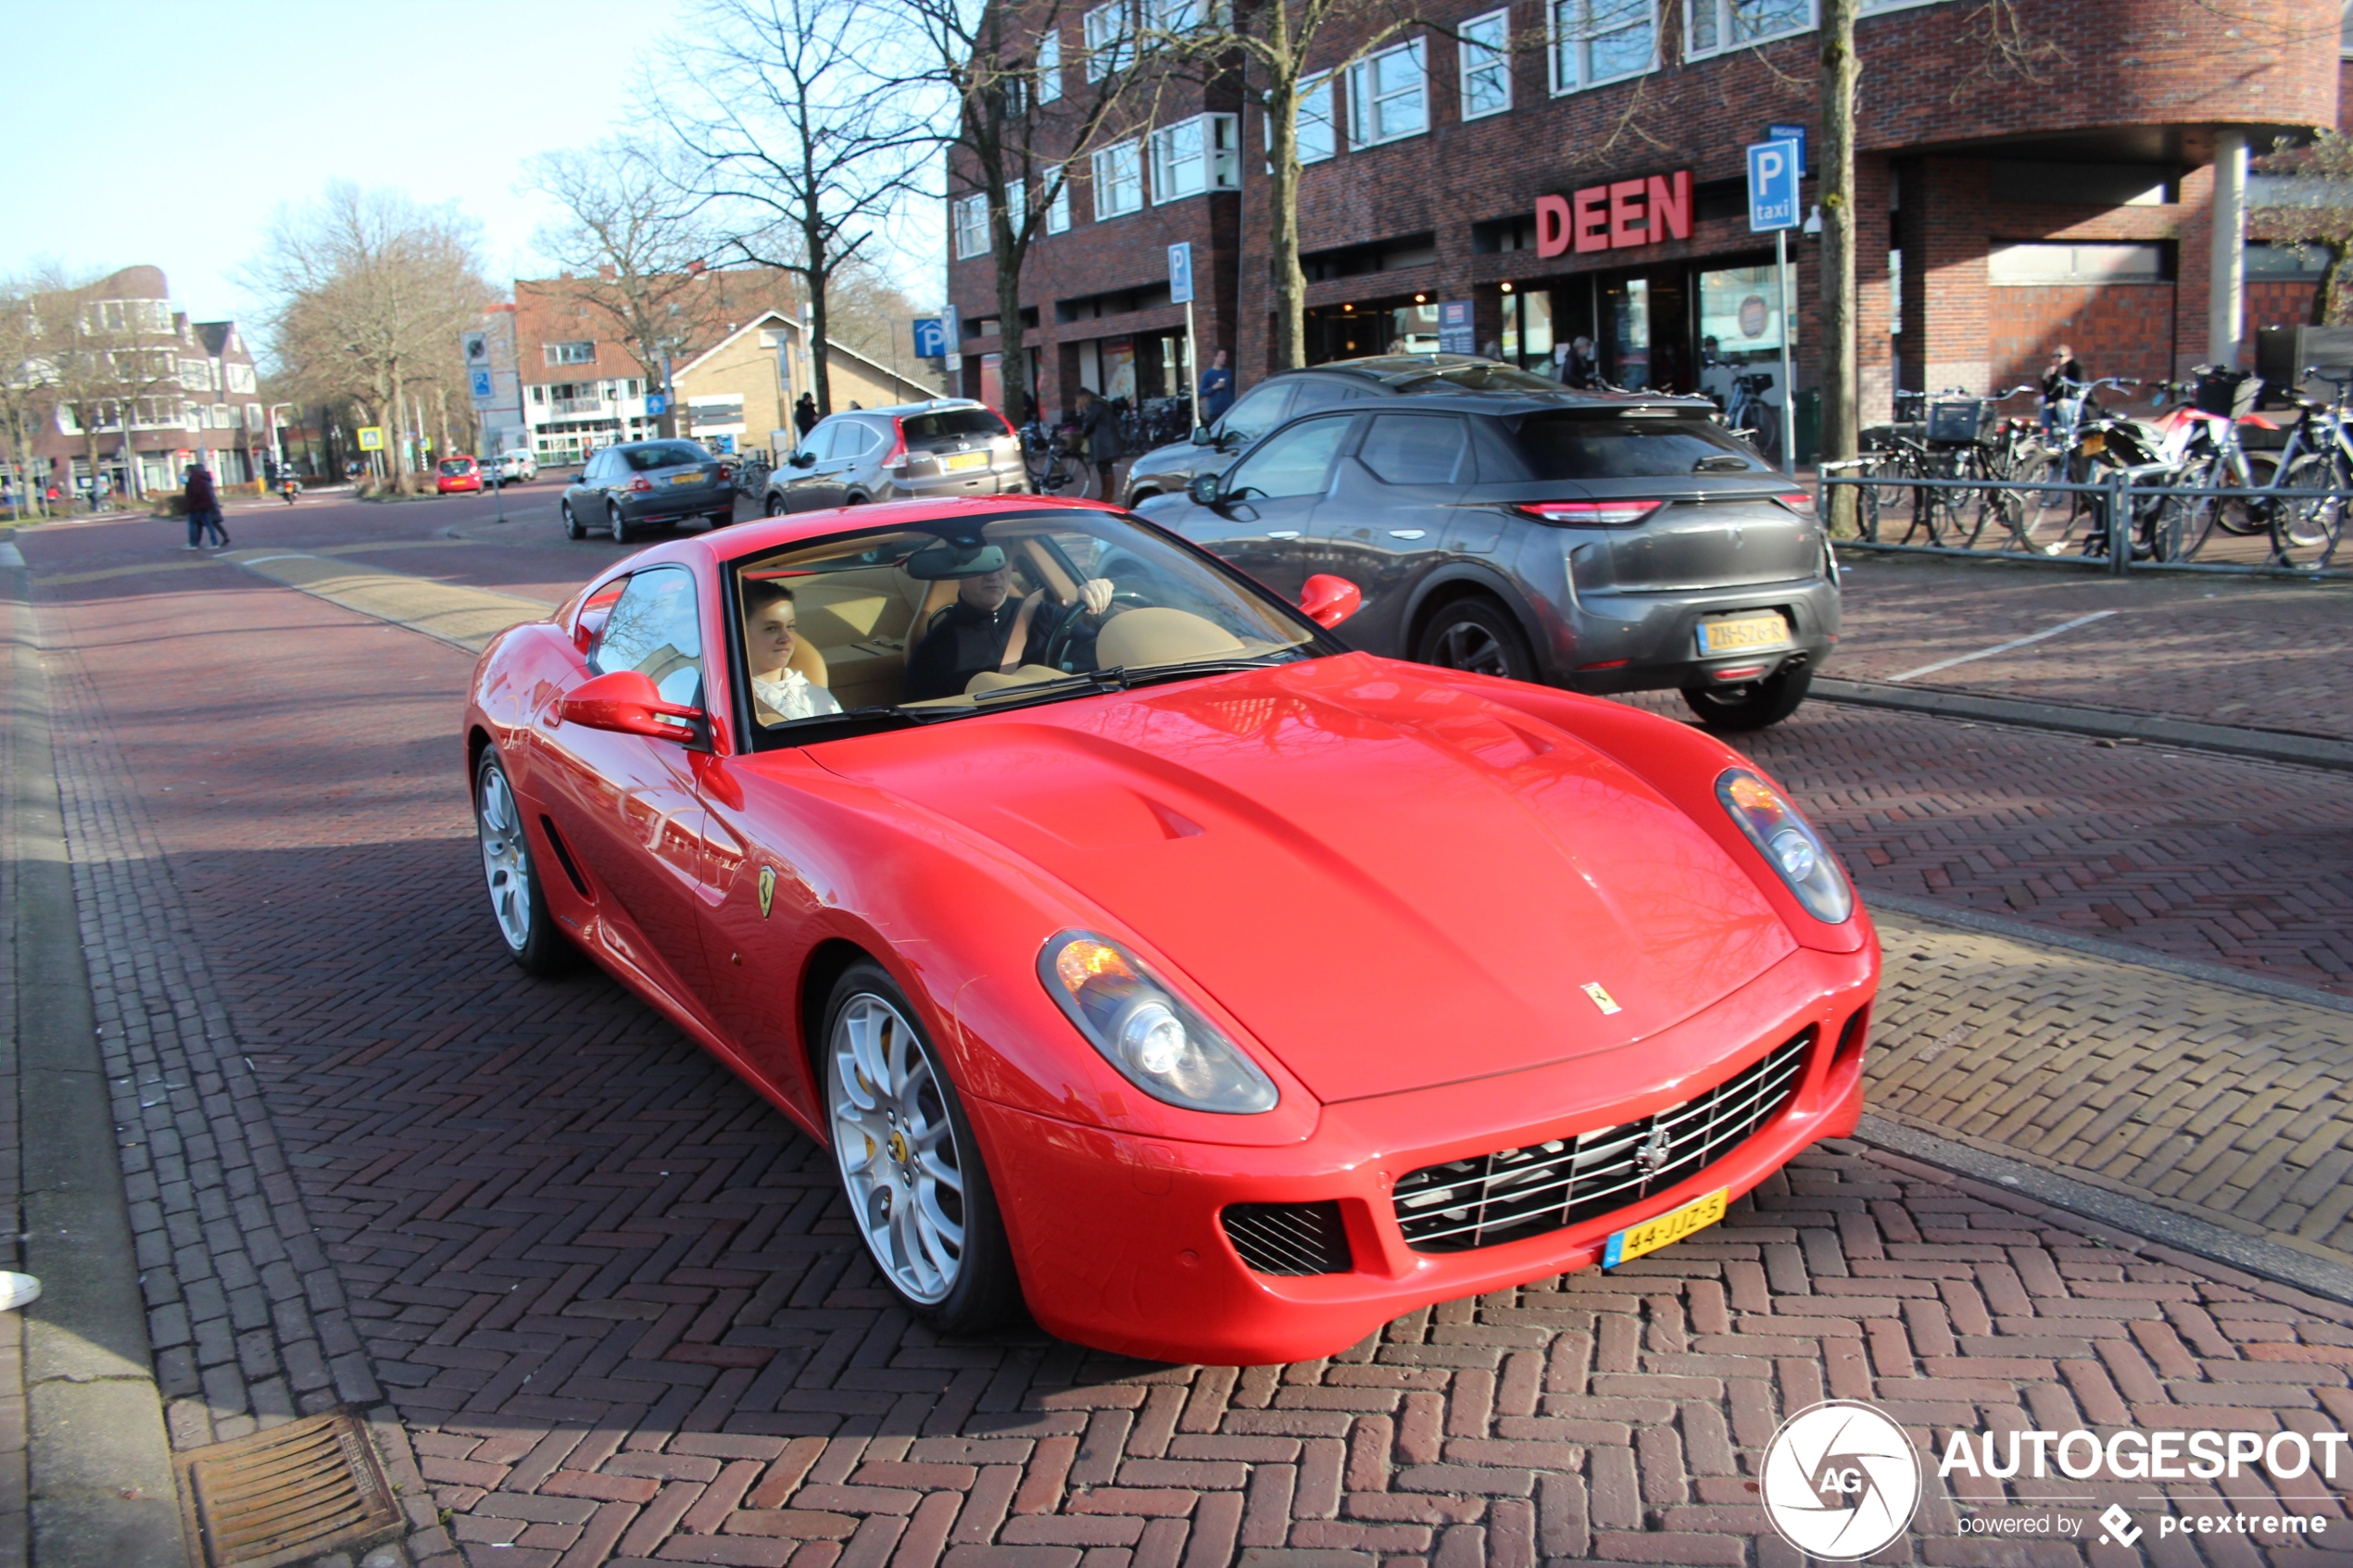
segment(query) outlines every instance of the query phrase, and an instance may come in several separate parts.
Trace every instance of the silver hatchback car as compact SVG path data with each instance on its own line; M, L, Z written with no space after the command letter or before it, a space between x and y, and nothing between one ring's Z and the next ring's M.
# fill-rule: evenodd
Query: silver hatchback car
M835 414L813 427L805 440L771 473L762 508L768 516L868 502L1025 493L1029 486L1019 441L999 412L974 400L945 400Z

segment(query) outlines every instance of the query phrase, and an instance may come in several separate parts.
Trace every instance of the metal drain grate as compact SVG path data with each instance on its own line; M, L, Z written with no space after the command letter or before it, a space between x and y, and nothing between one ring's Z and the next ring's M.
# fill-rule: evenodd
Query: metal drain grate
M335 1412L292 1423L247 1437L178 1455L184 1482L182 1494L192 1534L200 1538L208 1568L273 1568L398 1530L403 1519L371 1443L359 1422L346 1413Z

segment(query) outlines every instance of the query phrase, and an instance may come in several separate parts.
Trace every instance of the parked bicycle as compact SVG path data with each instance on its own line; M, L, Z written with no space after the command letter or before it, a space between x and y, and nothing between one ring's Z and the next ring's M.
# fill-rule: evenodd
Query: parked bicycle
M1092 482L1091 465L1080 460L1081 445L1076 426L1047 427L1042 420L1033 420L1021 427L1019 433L1032 493L1043 495L1065 495L1082 498L1088 495Z

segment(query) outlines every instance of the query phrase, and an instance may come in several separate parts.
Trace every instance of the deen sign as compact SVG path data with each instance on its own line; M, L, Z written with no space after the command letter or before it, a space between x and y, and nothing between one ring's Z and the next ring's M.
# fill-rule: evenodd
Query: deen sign
M1629 247L1690 237L1693 182L1689 169L1582 188L1569 196L1539 196L1536 203L1537 256L1555 257L1573 249L1581 253Z

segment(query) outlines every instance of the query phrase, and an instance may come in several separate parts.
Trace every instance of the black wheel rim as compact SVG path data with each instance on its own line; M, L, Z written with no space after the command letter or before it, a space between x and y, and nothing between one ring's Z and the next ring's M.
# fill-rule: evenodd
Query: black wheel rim
M1446 624L1434 639L1435 663L1445 668L1498 676L1509 675L1508 659L1500 639L1488 628L1476 621L1463 620Z

